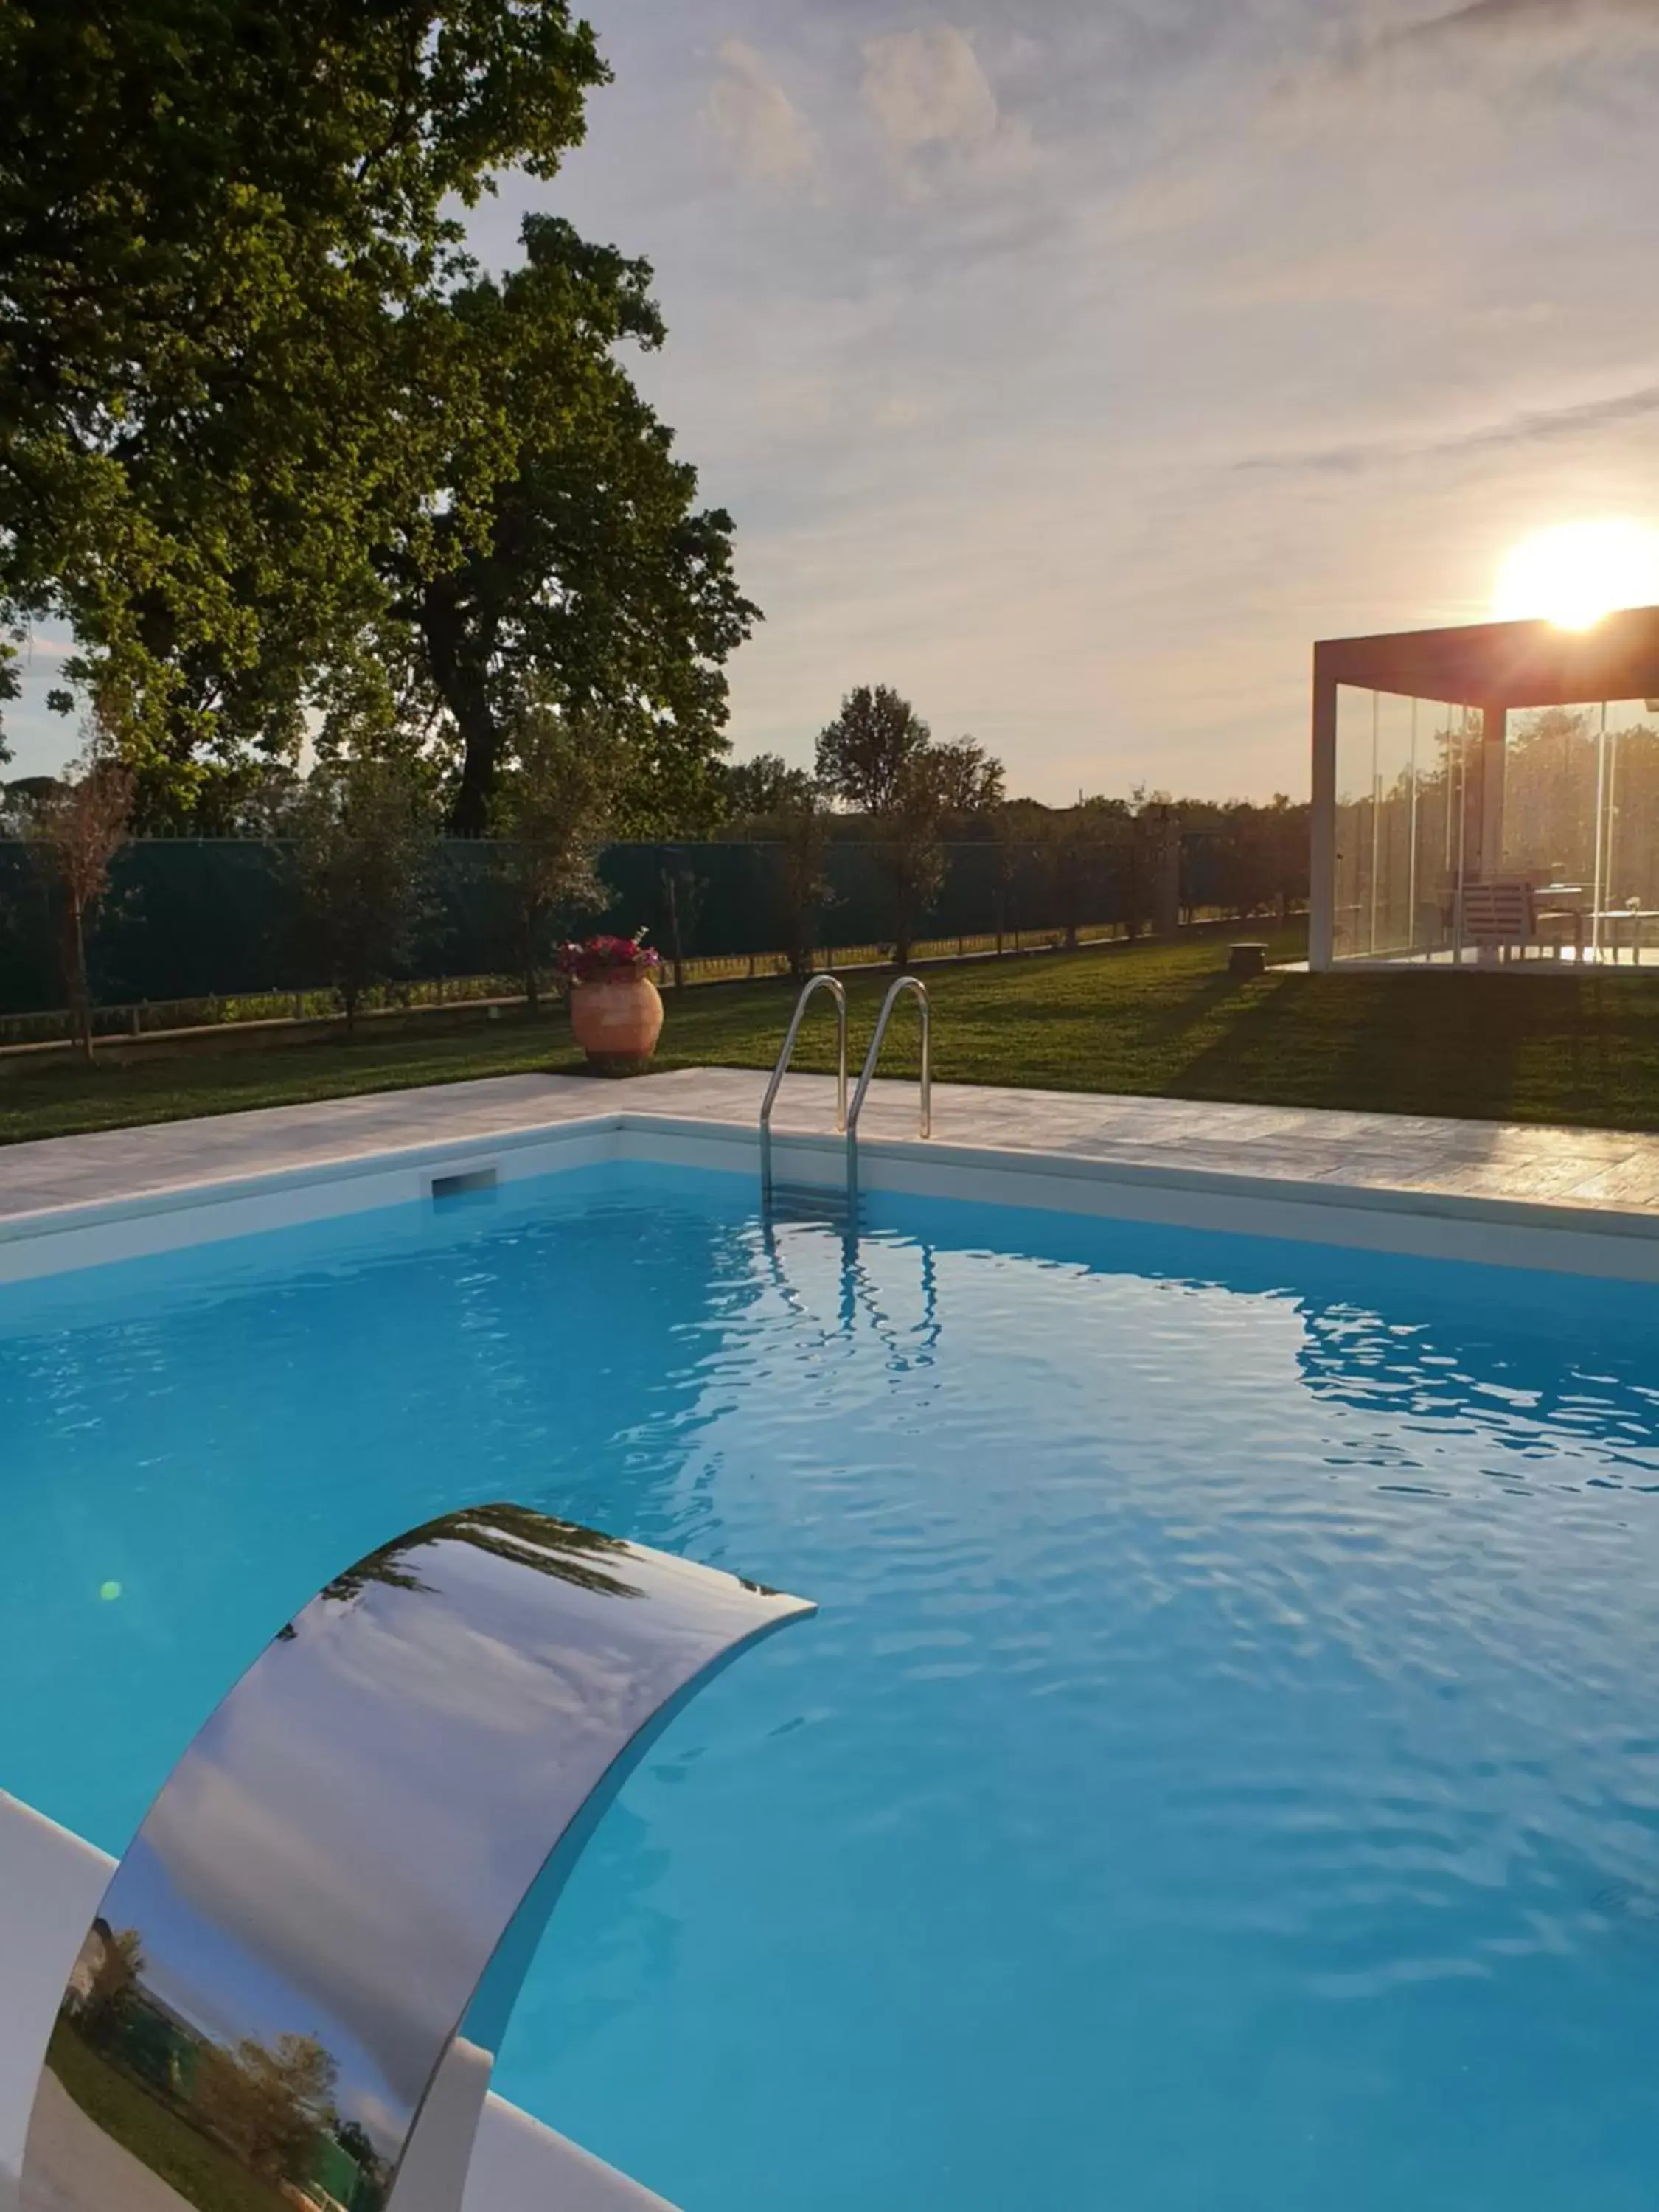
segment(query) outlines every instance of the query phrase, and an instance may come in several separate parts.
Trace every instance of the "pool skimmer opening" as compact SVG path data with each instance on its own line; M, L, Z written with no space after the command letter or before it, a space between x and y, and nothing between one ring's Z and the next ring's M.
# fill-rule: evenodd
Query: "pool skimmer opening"
M499 1170L491 1164L434 1176L429 1182L429 1195L434 1205L493 1191L499 1182Z

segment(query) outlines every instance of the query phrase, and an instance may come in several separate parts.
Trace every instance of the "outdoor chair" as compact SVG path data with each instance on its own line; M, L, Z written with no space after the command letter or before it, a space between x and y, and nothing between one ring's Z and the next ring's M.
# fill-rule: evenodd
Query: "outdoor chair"
M1575 961L1582 963L1584 957L1586 912L1589 902L1583 887L1561 883L1559 878L1533 888L1534 925L1540 945L1558 963L1564 957L1567 939L1571 941Z
M1481 965L1508 960L1540 944L1532 887L1526 880L1516 878L1466 883L1462 894L1462 941L1474 947Z

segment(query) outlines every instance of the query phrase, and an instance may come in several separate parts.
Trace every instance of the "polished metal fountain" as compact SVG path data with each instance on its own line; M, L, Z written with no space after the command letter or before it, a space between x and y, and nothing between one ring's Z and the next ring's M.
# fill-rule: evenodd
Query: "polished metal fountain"
M369 2203L392 2212L455 2212L491 2058L552 1905L599 1815L672 1714L741 1649L814 1608L797 1598L514 1505L488 1505L430 1522L382 1547L330 1583L276 1638L216 1709L167 1780L116 1871L69 1978L36 2087L21 2180L22 2212L246 2212L250 2203L319 2212Z

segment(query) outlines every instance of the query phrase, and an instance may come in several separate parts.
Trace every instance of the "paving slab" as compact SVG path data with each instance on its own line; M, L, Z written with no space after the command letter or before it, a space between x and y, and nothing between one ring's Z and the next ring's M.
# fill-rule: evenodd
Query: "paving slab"
M933 1137L949 1144L1153 1167L1199 1169L1327 1185L1551 1200L1594 1209L1659 1212L1659 1136L1638 1133L980 1086L939 1085L933 1088ZM569 1123L617 1112L754 1127L767 1079L758 1071L714 1068L668 1071L617 1082L562 1074L521 1074L44 1140L0 1148L0 1217L160 1194L169 1189ZM833 1127L834 1079L803 1074L787 1080L774 1121L778 1130ZM895 1079L872 1085L862 1125L867 1137L915 1136L915 1085Z

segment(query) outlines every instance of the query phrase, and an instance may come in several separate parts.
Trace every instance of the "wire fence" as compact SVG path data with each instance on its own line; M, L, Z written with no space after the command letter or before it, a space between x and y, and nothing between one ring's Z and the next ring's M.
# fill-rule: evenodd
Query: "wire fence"
M337 1003L311 945L289 848L252 840L142 840L118 854L88 948L98 1029L134 1034L208 1023L325 1019ZM568 917L571 933L647 929L667 963L666 980L701 983L787 971L803 933L781 847L738 842L612 845L602 854L598 872L611 896L605 908ZM1066 854L988 840L946 847L939 890L908 929L913 957L957 957L1135 933L1151 920L1152 889L1144 857L1127 842ZM502 848L482 842L445 841L434 848L428 920L404 972L368 999L371 1012L516 997L523 987L513 896ZM0 841L0 1042L47 1042L61 1033L64 994L48 887L31 847ZM837 842L823 855L823 882L805 933L813 964L856 965L890 958L899 933L888 855L880 846ZM1187 910L1225 911L1227 886L1212 840L1182 840L1180 897Z

